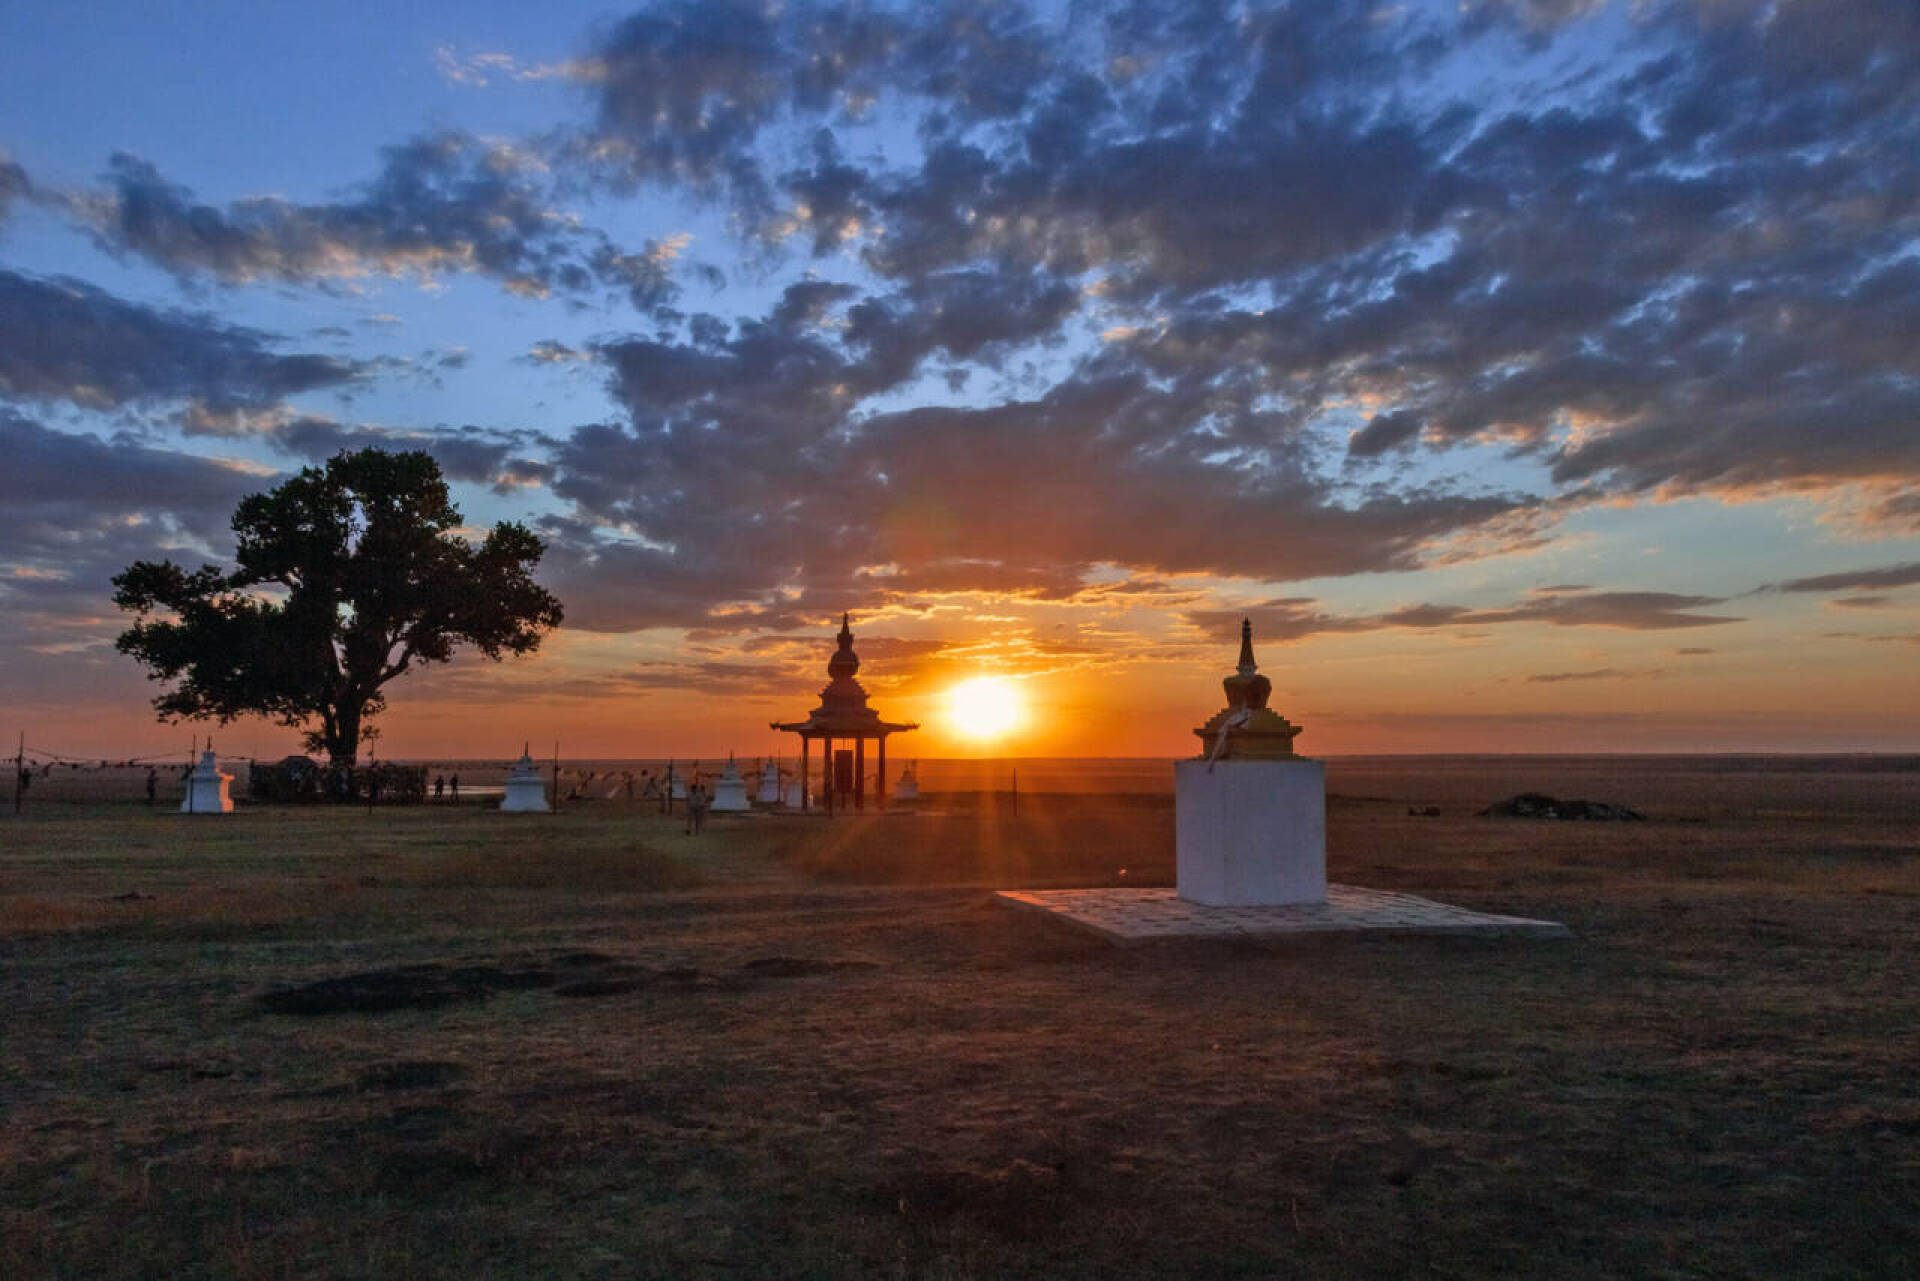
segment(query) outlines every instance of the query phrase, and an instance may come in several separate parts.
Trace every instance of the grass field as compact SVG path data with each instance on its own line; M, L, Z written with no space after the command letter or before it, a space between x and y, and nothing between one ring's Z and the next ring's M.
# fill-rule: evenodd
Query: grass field
M0 825L0 1276L785 1276L1432 1275L1909 1276L1920 1253L1920 770L1776 768L1676 771L1571 759L1334 765L1329 819L1332 878L1571 925L1573 942L1415 938L1111 949L990 903L987 887L1170 883L1172 798L1145 794L928 795L918 816L715 819L705 836L613 801L517 820L469 807L379 811L260 809L208 821L104 800L36 804ZM1561 824L1475 818L1486 802L1528 787L1637 805L1650 823Z

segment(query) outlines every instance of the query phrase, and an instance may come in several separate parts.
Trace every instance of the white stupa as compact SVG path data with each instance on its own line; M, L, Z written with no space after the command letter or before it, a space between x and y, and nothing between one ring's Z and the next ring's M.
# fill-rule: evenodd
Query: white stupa
M215 751L210 744L195 769L187 776L186 792L180 807L181 813L208 814L233 813L234 803L229 794L229 786L234 776L219 770Z
M805 808L806 784L805 779L794 777L788 780L783 791L783 805L789 809L800 810Z
M731 751L722 774L713 787L711 809L715 812L744 812L750 809L746 784L740 773Z
M669 772L671 780L669 795L672 800L683 800L687 798L689 782L688 774L670 763Z
M781 802L780 773L777 760L769 757L763 768L755 799L757 803L764 805L775 805Z
M546 784L530 755L530 749L523 749L523 756L512 766L500 808L502 812L529 813L550 813Z
M917 800L919 793L916 770L912 765L902 772L893 791L893 800L900 802L908 802Z
M1324 763L1295 755L1292 741L1302 730L1268 707L1272 681L1258 672L1253 653L1250 621L1243 621L1238 669L1222 682L1229 704L1193 733L1201 739L1202 755L1175 763L1177 897L1190 902L1217 907L1260 907L1326 903Z

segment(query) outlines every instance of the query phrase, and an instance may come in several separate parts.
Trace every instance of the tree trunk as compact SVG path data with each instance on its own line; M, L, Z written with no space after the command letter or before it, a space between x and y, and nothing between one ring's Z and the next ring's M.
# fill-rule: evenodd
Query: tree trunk
M356 764L358 744L360 740L361 710L359 706L343 702L336 710L331 722L330 736L325 745L332 765L338 768L351 768Z

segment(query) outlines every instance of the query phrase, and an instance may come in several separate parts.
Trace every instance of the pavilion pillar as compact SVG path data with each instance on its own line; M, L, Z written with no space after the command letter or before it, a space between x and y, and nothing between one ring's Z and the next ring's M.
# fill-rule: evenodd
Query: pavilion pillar
M800 738L802 744L798 780L800 795L800 809L804 814L808 809L808 795L810 782L809 773L809 758L810 736L803 733Z
M887 808L888 798L886 759L886 736L883 732L877 739L878 774L875 790L876 807L883 811Z
M866 798L865 775L865 735L856 736L855 761L855 784L854 788L855 810L864 812Z
M830 818L834 812L835 804L834 779L833 774L834 766L833 737L829 734L823 736L823 791L825 811Z

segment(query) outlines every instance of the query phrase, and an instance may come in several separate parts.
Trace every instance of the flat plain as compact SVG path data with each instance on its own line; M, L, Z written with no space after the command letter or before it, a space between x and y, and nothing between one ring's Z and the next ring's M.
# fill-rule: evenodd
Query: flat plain
M581 802L552 817L498 815L475 804L394 809L253 808L216 820L144 808L134 789L35 788L23 816L0 821L0 1276L344 1276L1909 1275L1920 1254L1920 760L1883 758L1482 758L1333 761L1329 869L1332 879L1570 925L1571 941L1393 937L1114 949L991 903L990 889L1171 883L1172 800L1159 791L930 791L911 816L715 818L703 836L623 798ZM1649 814L1644 823L1565 823L1479 817L1484 805L1524 789L1624 803Z

